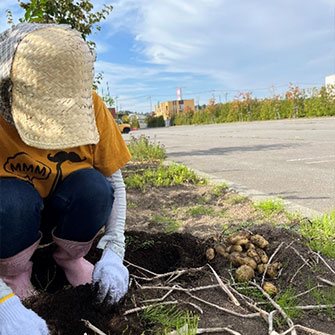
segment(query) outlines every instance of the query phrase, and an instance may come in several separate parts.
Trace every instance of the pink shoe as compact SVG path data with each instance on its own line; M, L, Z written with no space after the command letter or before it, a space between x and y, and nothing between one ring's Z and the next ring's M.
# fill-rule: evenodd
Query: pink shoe
M39 243L41 239L41 233L39 239L32 245L15 255L8 258L0 259L0 276L2 280L6 283L20 299L23 300L35 294L36 292L30 281L31 277L33 263L30 260Z
M86 242L79 242L61 239L56 237L52 233L54 242L57 246L57 248L53 255L56 262L64 271L67 278L70 284L74 287L88 283L92 283L92 277L94 266L90 262L83 258L87 254L91 248L94 239L90 241Z

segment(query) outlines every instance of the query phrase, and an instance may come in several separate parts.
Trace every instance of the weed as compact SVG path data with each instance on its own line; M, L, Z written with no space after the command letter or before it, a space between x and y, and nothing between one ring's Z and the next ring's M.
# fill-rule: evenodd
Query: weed
M273 199L269 199L262 201L258 202L253 206L256 206L254 207L263 211L265 216L267 217L271 216L274 213L278 213L283 211L284 209L284 205L282 199L279 198L274 200Z
M187 335L191 335L196 334L199 320L199 317L187 311L187 312L176 308L175 306L170 307L168 306L155 306L153 307L149 307L140 313L140 321L145 327L147 329L146 334L167 334L174 330L187 329Z
M281 307L288 317L292 319L296 319L303 314L303 311L296 308L295 307L297 306L297 302L295 297L296 293L294 288L290 286L281 294L279 295L275 298L276 303ZM284 322L285 320L281 321Z
M177 231L180 225L178 221L168 216L163 215L159 214L154 214L151 219L152 222L158 224L162 224L164 227L164 232L167 233L172 233Z
M145 136L146 135L141 135L138 139L132 136L128 145L128 148L132 156L132 161L136 161L145 162L158 160L161 161L166 158L166 154L164 146L159 144L156 144L150 141L150 138Z
M335 210L330 213L327 213L321 216L313 218L310 220L305 220L301 221L300 226L300 234L309 240L308 245L314 250L319 252L331 258L335 258Z
M218 197L220 196L229 188L227 184L223 183L222 184L216 185L215 185L211 191L212 194Z
M127 207L131 209L134 209L138 207L138 205L136 203L128 201L127 203Z
M126 235L125 241L126 247L132 247L133 250L143 249L147 249L154 245L155 241L153 240L148 240L141 242L139 242L134 238L132 236Z
M225 224L222 226L223 232L225 235L229 236L239 231L250 227L254 225L254 222L248 221L247 221L240 224L233 225L227 224Z
M166 186L171 186L180 184L185 183L189 183L197 185L204 185L208 183L207 180L197 176L193 171L189 169L185 166L181 164L172 163L167 166L160 165L157 169L146 169L142 175L134 174L129 176L124 179L127 188L136 188L140 189L144 191L147 185L159 187Z
M311 290L311 294L315 300L317 305L334 305L335 303L335 287L330 287L332 288L327 288L327 290L322 288L318 288L312 291ZM335 319L335 314L334 307L329 307L325 309L325 310L332 319ZM311 286L309 281L308 286Z
M237 195L235 196L234 196L228 199L228 203L229 202L233 204L237 204L242 203L247 200L247 197L238 195Z
M207 197L203 196L201 197L200 197L196 199L196 203L201 204L208 204L210 201L211 200Z
M214 213L214 210L211 208L210 208L203 206L193 206L195 207L190 207L186 212L192 216L210 215Z

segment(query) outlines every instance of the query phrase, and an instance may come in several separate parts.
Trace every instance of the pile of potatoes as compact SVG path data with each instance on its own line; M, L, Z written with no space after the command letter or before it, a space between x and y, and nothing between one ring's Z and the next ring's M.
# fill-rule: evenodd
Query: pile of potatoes
M237 268L235 272L235 277L237 281L242 282L251 280L255 275L256 273L263 274L269 259L264 249L269 245L269 242L262 236L258 234L253 235L248 232L239 232L229 237L226 244L217 243L213 248L207 249L206 254L207 260L213 260L216 254L221 255L231 261L232 264ZM278 271L282 266L282 264L278 262L274 262L269 265L267 269L266 276L272 279L278 276Z

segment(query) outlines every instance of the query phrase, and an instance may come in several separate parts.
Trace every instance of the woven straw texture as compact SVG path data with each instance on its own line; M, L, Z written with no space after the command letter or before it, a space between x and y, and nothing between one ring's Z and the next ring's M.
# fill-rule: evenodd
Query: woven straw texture
M92 98L93 68L93 58L88 46L79 33L73 30L53 26L34 30L26 35L18 45L13 59L11 72L12 90L12 117L22 140L28 145L43 149L63 149L88 144L96 144L99 140L99 136L95 121Z
M14 126L14 121L11 114L11 105L12 83L10 79L10 75L12 64L12 62L17 46L25 36L29 33L33 31L47 27L54 26L61 26L65 29L71 29L70 25L61 25L29 23L20 23L5 31L0 34L0 115L8 122Z

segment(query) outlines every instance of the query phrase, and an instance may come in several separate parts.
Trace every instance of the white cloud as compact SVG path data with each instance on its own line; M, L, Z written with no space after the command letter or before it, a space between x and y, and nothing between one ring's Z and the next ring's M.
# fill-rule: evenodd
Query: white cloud
M250 83L254 80L262 80L261 76L250 78L258 73L266 70L285 79L291 80L287 65L276 60L276 58L290 58L292 54L296 55L301 52L300 61L296 60L296 65L304 62L303 48L311 48L320 41L328 40L333 33L331 9L331 2L325 0L320 3L313 0L282 0L273 1L257 0L248 2L243 0L211 0L195 0L191 3L186 0L154 1L134 0L116 1L114 17L111 23L115 29L126 29L135 35L137 50L145 56L148 63L164 65L169 72L188 72L201 75L208 74L214 79L222 81L224 85L236 86ZM319 56L325 51L321 47ZM294 62L292 57L289 61Z

